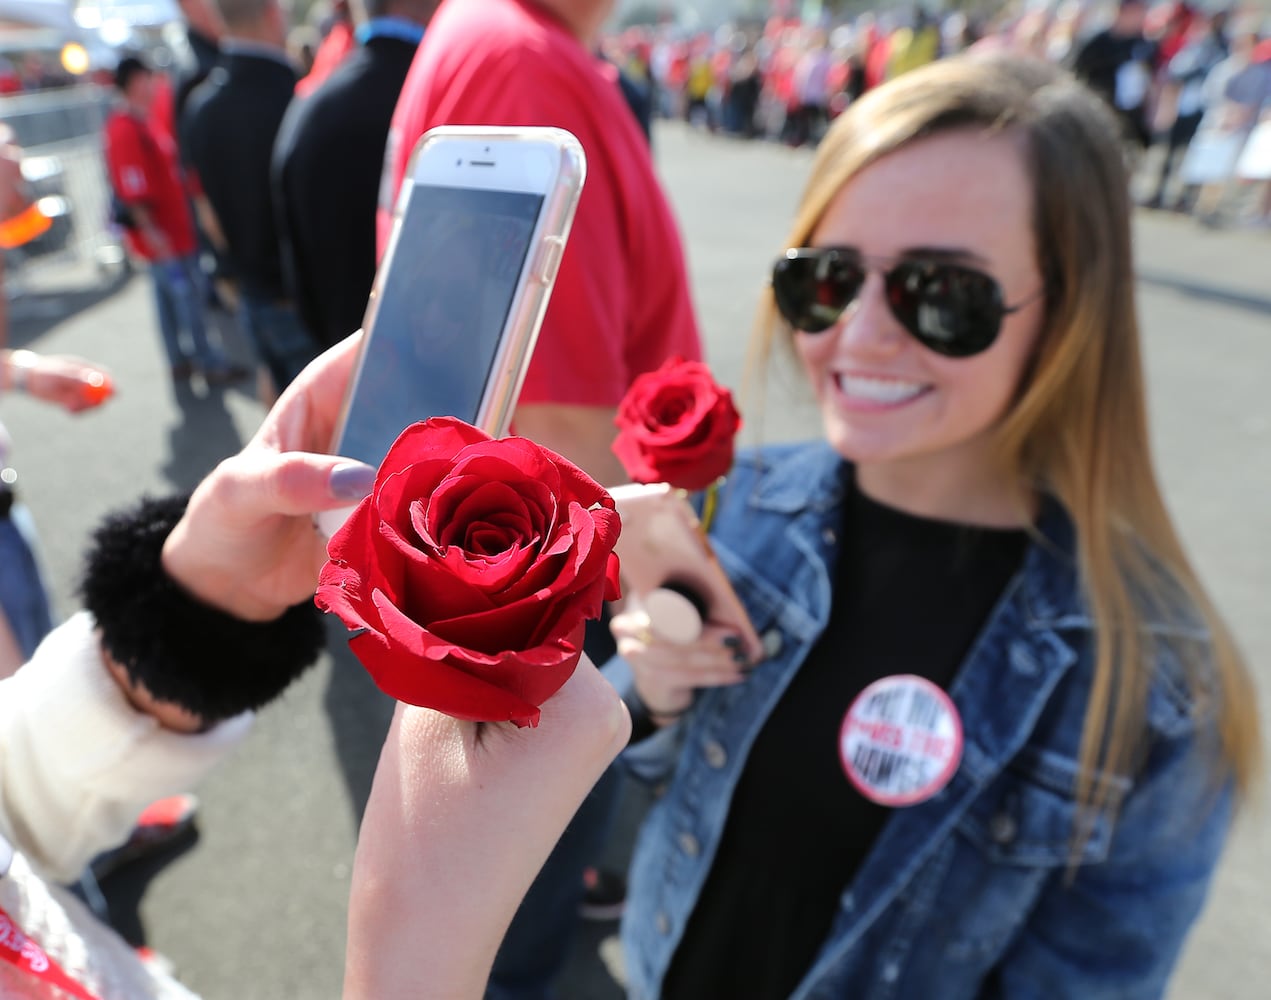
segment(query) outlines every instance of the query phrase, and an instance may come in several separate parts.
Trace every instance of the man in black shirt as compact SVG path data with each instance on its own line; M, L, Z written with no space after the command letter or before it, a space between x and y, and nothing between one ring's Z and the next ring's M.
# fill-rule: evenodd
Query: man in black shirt
M305 330L285 289L270 183L270 165L275 137L295 88L297 76L286 55L287 17L277 0L218 0L218 8L227 29L221 45L222 62L193 93L186 108L184 144L202 189L199 216L214 239L224 247L238 285L241 322L280 392L319 351L318 342Z
M172 135L176 138L182 169L188 165L188 155L183 146L184 113L192 93L207 77L220 59L220 39L224 31L224 25L211 0L178 0L184 26L185 46L176 52L173 74ZM228 266L205 230L196 213L195 219L200 268L207 270L204 290L210 307L223 308L215 281L230 277Z
M1121 0L1116 17L1111 25L1088 39L1077 52L1073 65L1074 73L1108 102L1122 118L1127 136L1145 149L1150 143L1151 135L1147 114L1151 95L1156 45L1143 36L1143 26L1146 13L1146 0Z
M219 42L223 31L223 25L210 0L179 0L178 4L185 24L186 49L178 54L174 75L173 114L175 135L180 135L183 112L193 91L206 79L220 58Z
M393 111L419 42L440 0L369 0L353 4L359 48L310 95L292 102L274 144L272 172L273 194L286 284L309 333L325 347L335 343L360 327L376 269L376 211L386 142Z

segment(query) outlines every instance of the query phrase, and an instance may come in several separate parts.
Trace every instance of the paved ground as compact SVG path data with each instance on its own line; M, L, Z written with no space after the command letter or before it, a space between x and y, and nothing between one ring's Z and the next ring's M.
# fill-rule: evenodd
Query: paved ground
M389 708L346 654L328 658L278 705L264 713L250 742L204 788L199 840L153 877L111 886L117 921L175 959L188 982L211 1000L311 1000L339 995L344 909L354 835ZM1260 675L1263 717L1271 720L1271 621L1264 609L1271 582L1271 406L1264 384L1271 367L1271 234L1203 231L1184 219L1145 215L1138 220L1139 267L1156 448L1168 498L1197 561ZM18 440L23 490L37 512L62 610L72 609L77 557L86 534L102 512L147 492L185 487L248 438L262 414L244 389L173 395L163 371L146 280L134 280L108 292L89 290L59 303L29 298L15 305L13 345L92 356L113 368L121 394L103 411L76 420L20 399L3 399L3 417ZM688 240L696 302L705 321L711 359L722 380L740 386L753 303L805 177L808 155L769 146L743 145L663 128L656 137L658 157ZM1265 804L1246 813L1176 981L1173 1000L1250 1000L1265 997L1271 962L1265 943L1271 849ZM745 405L748 437L771 441L815 432L815 418L790 370L781 369L760 409L752 399ZM620 997L613 925L586 927L569 974L565 997L598 1000ZM635 794L613 853L619 858L641 807Z

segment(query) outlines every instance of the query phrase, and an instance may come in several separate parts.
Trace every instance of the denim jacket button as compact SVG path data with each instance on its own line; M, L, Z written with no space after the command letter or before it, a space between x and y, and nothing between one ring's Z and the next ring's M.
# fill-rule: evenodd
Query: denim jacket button
M826 528L821 532L824 543L831 546L835 544L837 540L837 536L836 531L832 528Z
M989 832L993 841L1001 846L1011 843L1015 838L1018 832L1017 820L1008 813L999 813L991 819L989 826Z
M700 852L700 845L696 837L692 834L686 831L681 833L678 838L678 842L681 849L688 857L693 858L697 857Z
M900 969L898 964L894 962L888 962L883 968L881 972L881 977L885 983L894 983L899 977L900 973Z
M670 921L668 915L663 911L659 911L656 915L654 920L655 928L660 934L665 935L669 933L670 927Z
M717 770L721 769L726 765L728 758L727 751L721 743L715 740L709 740L705 745L703 749L703 754L707 764L712 768Z
M1028 645L1020 640L1011 644L1008 656L1012 669L1025 676L1034 676L1039 673L1040 667Z
M780 629L772 628L763 633L762 638L762 643L766 659L775 658L780 652L783 645L783 641Z

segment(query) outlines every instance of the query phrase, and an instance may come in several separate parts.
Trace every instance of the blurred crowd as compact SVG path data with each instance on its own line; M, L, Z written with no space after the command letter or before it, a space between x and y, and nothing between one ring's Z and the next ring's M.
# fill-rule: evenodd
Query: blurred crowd
M55 59L45 52L26 52L15 58L0 55L0 95L27 93L67 86L75 82L75 77L70 73Z
M991 16L900 8L862 12L842 21L774 17L764 22L727 23L711 31L687 32L673 24L630 27L605 39L604 54L622 68L656 116L682 119L715 133L814 146L830 123L866 91L919 66L959 52L1007 51L1030 55L1069 68L1115 105L1125 123L1129 148L1141 168L1142 202L1151 207L1193 212L1208 225L1238 219L1260 225L1271 224L1271 123L1259 131L1255 127L1271 120L1271 38L1263 11L1165 0L1103 4L1068 0L1048 6L1007 4Z

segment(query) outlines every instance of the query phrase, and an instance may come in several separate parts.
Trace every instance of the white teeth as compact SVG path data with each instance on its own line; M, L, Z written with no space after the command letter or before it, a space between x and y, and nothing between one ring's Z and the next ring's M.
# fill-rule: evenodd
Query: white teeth
M881 403L899 403L916 397L926 389L926 384L899 380L853 376L841 373L835 375L838 386L845 395Z

